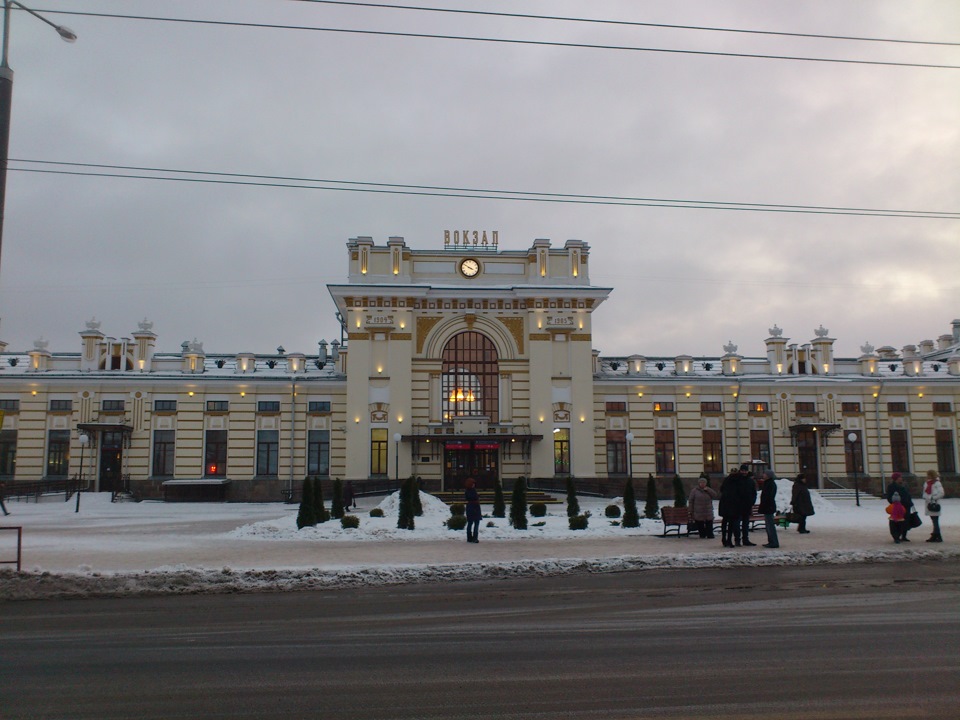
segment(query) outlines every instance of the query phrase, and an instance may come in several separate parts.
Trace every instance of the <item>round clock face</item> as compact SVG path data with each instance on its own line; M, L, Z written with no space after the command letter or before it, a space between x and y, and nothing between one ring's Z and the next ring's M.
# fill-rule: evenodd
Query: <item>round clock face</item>
M478 261L474 259L465 259L460 262L459 269L462 274L466 277L474 277L480 273L480 266Z

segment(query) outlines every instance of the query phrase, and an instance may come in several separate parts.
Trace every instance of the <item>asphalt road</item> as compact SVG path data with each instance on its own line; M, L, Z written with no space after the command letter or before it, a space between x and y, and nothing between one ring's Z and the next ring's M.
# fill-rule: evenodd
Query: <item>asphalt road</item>
M922 563L656 571L279 594L14 602L0 604L0 718L24 718L332 718L369 719L578 718L804 718L956 718L960 709L960 561Z

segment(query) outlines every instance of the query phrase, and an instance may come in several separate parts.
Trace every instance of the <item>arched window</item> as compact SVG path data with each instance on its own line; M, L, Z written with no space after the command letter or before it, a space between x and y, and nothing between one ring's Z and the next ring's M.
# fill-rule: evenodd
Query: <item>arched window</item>
M498 423L498 394L499 382L498 355L495 345L480 332L467 331L458 334L449 340L443 351L442 382L443 401L442 406L443 422L451 422L456 416L486 416L491 423Z

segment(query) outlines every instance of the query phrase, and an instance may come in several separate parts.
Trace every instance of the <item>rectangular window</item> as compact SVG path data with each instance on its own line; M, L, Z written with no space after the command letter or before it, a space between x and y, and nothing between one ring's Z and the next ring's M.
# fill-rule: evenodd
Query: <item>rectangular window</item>
M626 401L609 401L605 403L605 412L626 412L627 410Z
M657 474L675 474L676 470L675 455L675 442L673 430L656 430L654 439L655 441L655 465Z
M940 429L935 431L935 437L938 469L941 474L955 474L957 471L956 454L953 431L948 429Z
M205 434L204 473L205 477L225 477L227 469L227 430L207 430Z
M206 408L207 412L229 412L229 401L223 400L209 400L206 404Z
M276 413L280 412L280 401L258 401L257 406L257 412L262 413Z
M72 412L72 400L68 399L51 399L49 403L49 412Z
M158 400L160 399L154 401L154 412L176 412L177 408L177 400Z
M101 411L105 413L117 413L124 412L125 408L125 400L103 400L101 404Z
M16 462L17 430L0 430L0 477L13 477L15 473Z
M48 436L47 461L47 477L67 477L69 473L70 441L70 430L50 430Z
M856 475L864 473L862 436L860 431L849 431L844 436L844 446L846 471L848 475ZM853 441L849 440L851 435L856 436Z
M175 430L154 430L153 455L153 468L152 472L154 477L172 477L174 473L175 447Z
M387 429L371 429L371 452L370 469L371 475L387 475L389 471L388 460L388 450Z
M17 399L0 399L0 411L9 412L18 412L20 408L20 401Z
M703 468L706 473L723 473L723 458L722 431L718 430L702 430L703 456Z
M674 403L669 401L655 401L653 404L653 411L656 413L668 413L674 411Z
M902 414L907 412L907 406L906 402L887 402L887 410L890 414L898 413Z
M797 415L816 415L817 413L816 403L808 401L799 401L795 403L795 410Z
M858 414L862 412L861 406L861 402L843 402L841 405L841 410L843 414Z
M606 436L607 471L609 475L621 475L627 473L627 455L626 432L621 430L607 430Z
M279 438L279 431L275 430L261 430L257 432L257 443L256 476L274 476L278 475Z
M769 411L769 402L749 402L749 413L759 414L768 413Z
M771 454L769 430L750 430L751 458L755 460L760 460L769 467L771 461Z
M570 433L569 429L563 428L556 428L553 433L554 439L554 471L556 475L566 475L570 473Z
M948 402L932 402L932 408L933 412L939 414L952 414L953 411L951 402L947 401Z
M327 413L331 412L331 405L330 401L308 401L308 413Z
M707 401L700 403L700 409L702 413L722 413L722 403L719 401Z
M907 430L890 430L891 462L892 470L897 472L906 473L910 472L909 462L908 441Z
M329 476L329 455L330 447L328 430L310 430L308 434L307 474L311 476Z

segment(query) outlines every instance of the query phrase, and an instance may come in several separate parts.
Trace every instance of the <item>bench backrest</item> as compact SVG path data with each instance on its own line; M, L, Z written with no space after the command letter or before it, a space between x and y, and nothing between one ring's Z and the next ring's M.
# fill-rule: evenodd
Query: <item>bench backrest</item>
M689 522L689 512L687 507L681 507L666 506L661 508L661 512L663 521L668 524L684 524Z

